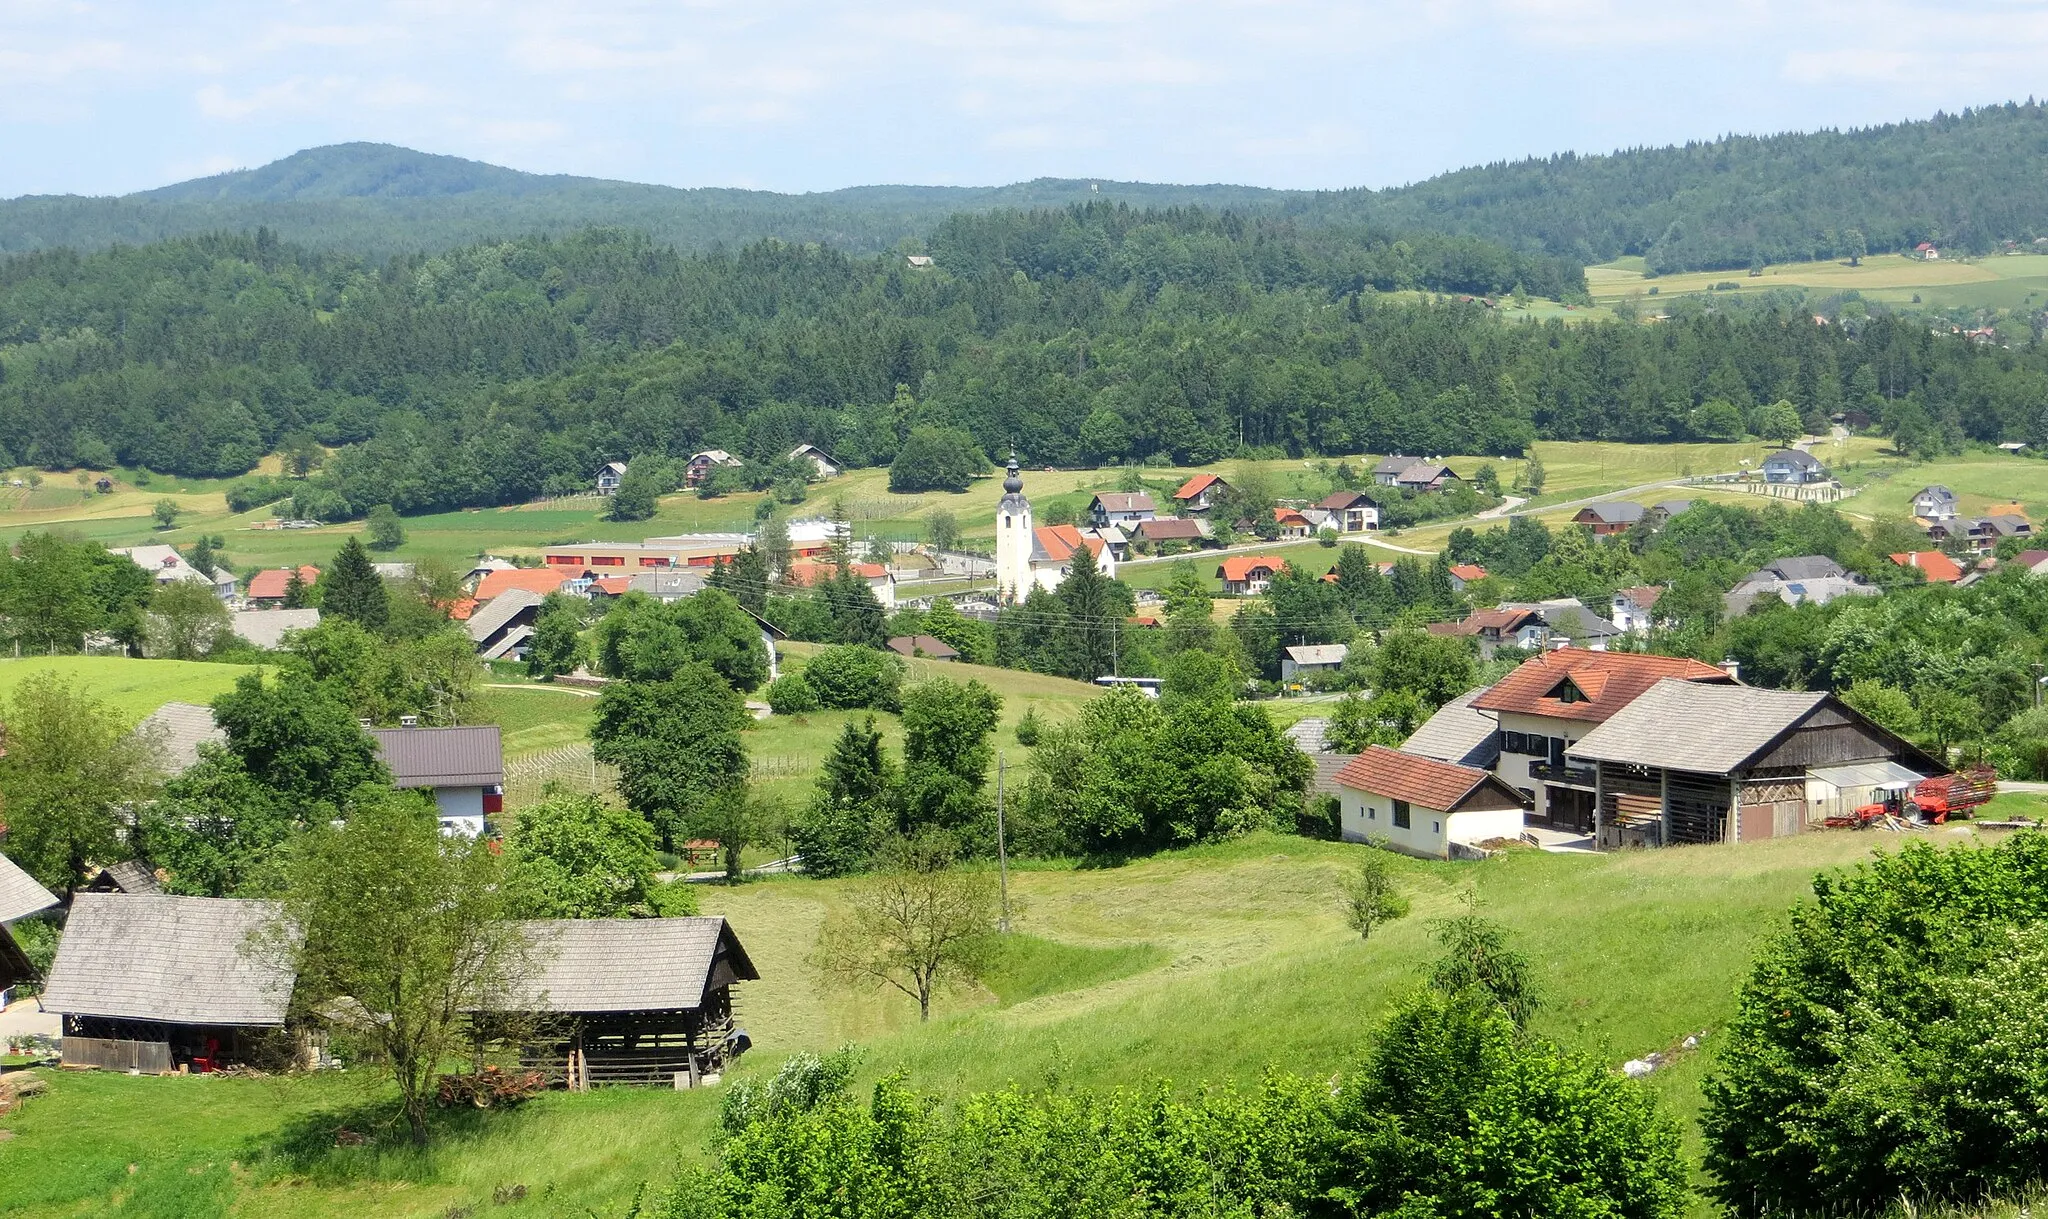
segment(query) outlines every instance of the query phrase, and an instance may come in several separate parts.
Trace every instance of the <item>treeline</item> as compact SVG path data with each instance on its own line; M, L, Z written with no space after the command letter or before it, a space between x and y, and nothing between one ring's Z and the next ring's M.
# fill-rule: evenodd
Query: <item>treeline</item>
M1344 192L1320 207L1397 229L1427 228L1473 236L1593 264L1624 255L1644 255L1652 272L1745 267L1760 262L1847 258L1855 254L1910 250L1921 241L1977 253L2048 234L2048 201L2037 187L2048 150L2048 109L2031 100L1871 128L1737 137L1595 156L1566 153L1463 169L1397 190Z
M1389 304L1375 290L1548 273L1494 252L1487 271L1459 243L1356 240L1194 210L1142 213L1106 206L956 219L934 234L937 268L769 243L730 253L683 255L622 231L508 242L378 265L284 246L270 234L197 238L89 255L55 251L0 263L0 459L54 467L128 465L187 475L231 476L278 448L309 469L325 446L341 450L299 491L323 517L362 512L382 502L413 513L508 502L585 487L602 461L646 453L674 457L711 445L769 461L808 441L852 465L887 464L915 426L964 428L991 453L1016 445L1032 463L1207 462L1241 451L1519 453L1534 437L1648 442L1713 437L1782 399L1815 424L1837 408L1867 410L1911 448L1933 452L1971 439L2048 441L2048 352L1983 348L1889 317L1853 328L1814 325L1804 312L1685 316L1659 326L1500 326L1482 303Z

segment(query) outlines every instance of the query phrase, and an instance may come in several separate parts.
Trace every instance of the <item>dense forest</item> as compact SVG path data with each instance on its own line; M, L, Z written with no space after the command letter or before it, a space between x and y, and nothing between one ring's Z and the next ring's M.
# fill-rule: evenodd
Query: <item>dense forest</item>
M2048 112L2031 100L1871 128L1723 138L1599 155L1564 153L1456 170L1401 187L1314 192L1049 179L989 188L874 186L803 195L724 189L693 190L519 171L384 145L356 143L307 150L268 165L116 198L37 196L0 202L0 252L151 242L177 236L269 227L293 243L370 255L439 251L516 234L566 236L592 226L630 227L685 252L737 247L765 238L827 245L856 254L888 251L957 213L1118 201L1139 208L1200 206L1288 219L1302 227L1357 227L1466 236L1584 264L1641 254L1655 273L1908 250L1922 240L1976 253L2048 235Z
M1199 209L1141 211L1099 203L1072 209L955 216L930 234L935 266L769 242L730 252L682 254L620 230L503 242L378 263L281 244L268 230L82 253L55 251L0 262L0 458L55 467L120 463L187 475L235 476L278 447L340 446L319 477L328 516L390 502L406 513L512 501L581 487L602 460L715 446L770 459L807 440L854 465L887 464L913 426L964 427L993 454L1015 444L1031 463L1208 462L1239 452L1519 452L1535 437L1637 441L1719 438L1765 405L1788 400L1812 423L1843 407L1867 410L1908 448L1933 452L1969 439L2047 442L2048 350L1984 348L1890 316L1822 327L1806 314L1681 302L1660 326L1503 324L1474 292L1579 291L1576 268L1468 239L1393 238ZM1422 301L1381 296L1405 288L1455 294Z

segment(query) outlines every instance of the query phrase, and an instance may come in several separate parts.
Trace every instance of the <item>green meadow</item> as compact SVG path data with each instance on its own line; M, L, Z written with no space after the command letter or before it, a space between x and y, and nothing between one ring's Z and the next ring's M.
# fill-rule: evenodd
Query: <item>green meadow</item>
M1767 265L1754 278L1743 270L1692 272L1650 277L1640 256L1625 258L1586 268L1588 286L1597 304L1609 307L1633 297L1642 312L1655 313L1658 302L1669 297L1704 293L1751 294L1778 288L1797 288L1821 296L1853 290L1872 300L1900 306L2009 310L2040 307L2048 301L2048 254L2028 253L1930 261L1902 254L1871 255L1854 268L1841 260ZM1722 284L1735 284L1734 289L1716 289Z

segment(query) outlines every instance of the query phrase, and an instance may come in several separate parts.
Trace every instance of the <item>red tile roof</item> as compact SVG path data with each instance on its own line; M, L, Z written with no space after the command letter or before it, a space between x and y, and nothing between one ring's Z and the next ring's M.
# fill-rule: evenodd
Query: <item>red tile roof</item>
M543 596L556 591L571 576L566 571L549 568L515 569L491 571L479 583L474 594L477 602L487 601L514 588L523 589Z
M1276 522L1282 526L1291 525L1307 526L1308 522L1306 517L1298 510L1285 507L1276 507L1273 514Z
M1337 784L1367 793L1388 797L1442 813L1452 811L1492 776L1486 771L1373 745L1344 765L1334 778Z
M467 621L472 615L479 604L478 600L474 598L462 598L448 605L448 617L454 621Z
M1248 555L1227 557L1218 568L1218 574L1222 579L1232 582L1242 582L1248 579L1254 571L1262 568L1275 573L1286 569L1287 565L1284 559L1268 555Z
M292 572L288 567L260 571L251 578L247 595L251 599L278 599L286 596ZM297 570L302 583L309 586L317 582L321 571L316 567L307 564Z
M1175 500L1191 500L1222 481L1217 475L1204 473L1192 476L1178 489L1172 494Z
M1664 590L1661 586L1635 586L1617 590L1617 595L1627 598L1637 606L1646 609L1653 607Z
M1475 564L1457 564L1449 567L1449 573L1460 580L1471 581L1486 578L1489 572L1482 566Z
M1953 583L1961 579L1963 573L1953 559L1939 551L1918 551L1891 554L1889 559L1899 566L1920 568L1929 583Z
M1449 629L1438 633L1442 634L1475 636L1489 629L1505 633L1513 632L1530 620L1543 621L1539 611L1527 609L1493 608L1476 610L1461 621L1448 625Z
M1692 659L1566 648L1526 661L1503 680L1473 700L1471 706L1478 710L1521 713L1580 722L1603 722L1664 678L1727 683L1733 680L1719 668ZM1567 679L1581 697L1569 702L1560 697Z
M809 587L831 579L837 570L834 563L799 560L791 563L789 575L791 582L801 587ZM854 575L863 579L878 579L888 576L888 569L885 565L862 562L849 563L849 569Z
M621 596L630 589L631 576L613 576L594 579L591 585L593 589L607 595L616 596Z
M1043 550L1051 561L1062 562L1072 557L1075 552L1085 546L1091 554L1099 558L1105 545L1100 538L1084 536L1077 526L1069 525L1057 525L1035 528L1034 535L1038 548Z

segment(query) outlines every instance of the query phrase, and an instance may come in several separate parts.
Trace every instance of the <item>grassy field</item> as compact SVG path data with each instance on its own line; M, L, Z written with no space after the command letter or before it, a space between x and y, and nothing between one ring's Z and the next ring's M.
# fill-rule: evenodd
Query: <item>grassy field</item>
M2048 296L2048 255L2030 253L1968 260L1943 259L1932 262L1903 255L1878 255L1865 258L1857 268L1835 261L1766 265L1761 276L1751 277L1744 271L1691 272L1654 277L1646 276L1642 258L1628 258L1586 268L1587 284L1596 302L1607 307L1632 296L1645 313L1653 313L1659 301L1672 296L1713 292L1715 284L1736 283L1733 294L1755 293L1783 287L1801 288L1822 295L1855 290L1867 298L1897 305L1919 304L1931 308L1985 308L2005 310L2039 306Z
M1965 515L1981 514L1995 504L2021 503L2036 523L2048 518L2048 464L2036 459L1997 453L1973 452L1932 462L1889 468L1872 468L1851 473L1844 482L1866 488L1846 506L1848 510L1868 516L1899 518L1909 516L1912 496L1924 486L1936 483L1946 485L1958 494L1960 511Z
M240 675L254 670L250 666L164 660L141 660L111 656L64 656L0 660L0 697L9 697L21 682L37 672L50 671L114 707L126 719L137 722L167 702L206 703L231 689Z
M1397 861L1416 913L1361 943L1342 926L1336 885L1363 848L1263 835L1105 870L1018 868L1010 875L1016 938L986 985L950 993L926 1027L906 999L832 989L802 963L825 920L847 900L848 884L792 879L705 890L706 910L729 916L765 978L740 988L740 1017L760 1048L739 1072L759 1075L792 1050L860 1043L863 1082L900 1069L919 1087L944 1093L1060 1079L1073 1086L1255 1079L1270 1064L1322 1078L1356 1060L1388 1005L1415 985L1431 951L1428 922L1476 900L1534 957L1547 998L1537 1029L1612 1064L1708 1031L1702 1047L1649 1081L1691 1128L1699 1087L1754 945L1821 869L1849 862L1898 838L1845 832L1754 844L1582 857L1517 853L1478 865ZM548 1096L514 1115L462 1116L437 1148L412 1153L370 1112L357 1075L278 1081L59 1075L49 1096L0 1121L0 1213L32 1219L92 1214L434 1217L465 1207L489 1214L494 1191L524 1185L536 1213L617 1215L639 1185L703 1146L719 1094L644 1091ZM334 1148L335 1129L371 1134L369 1148Z

